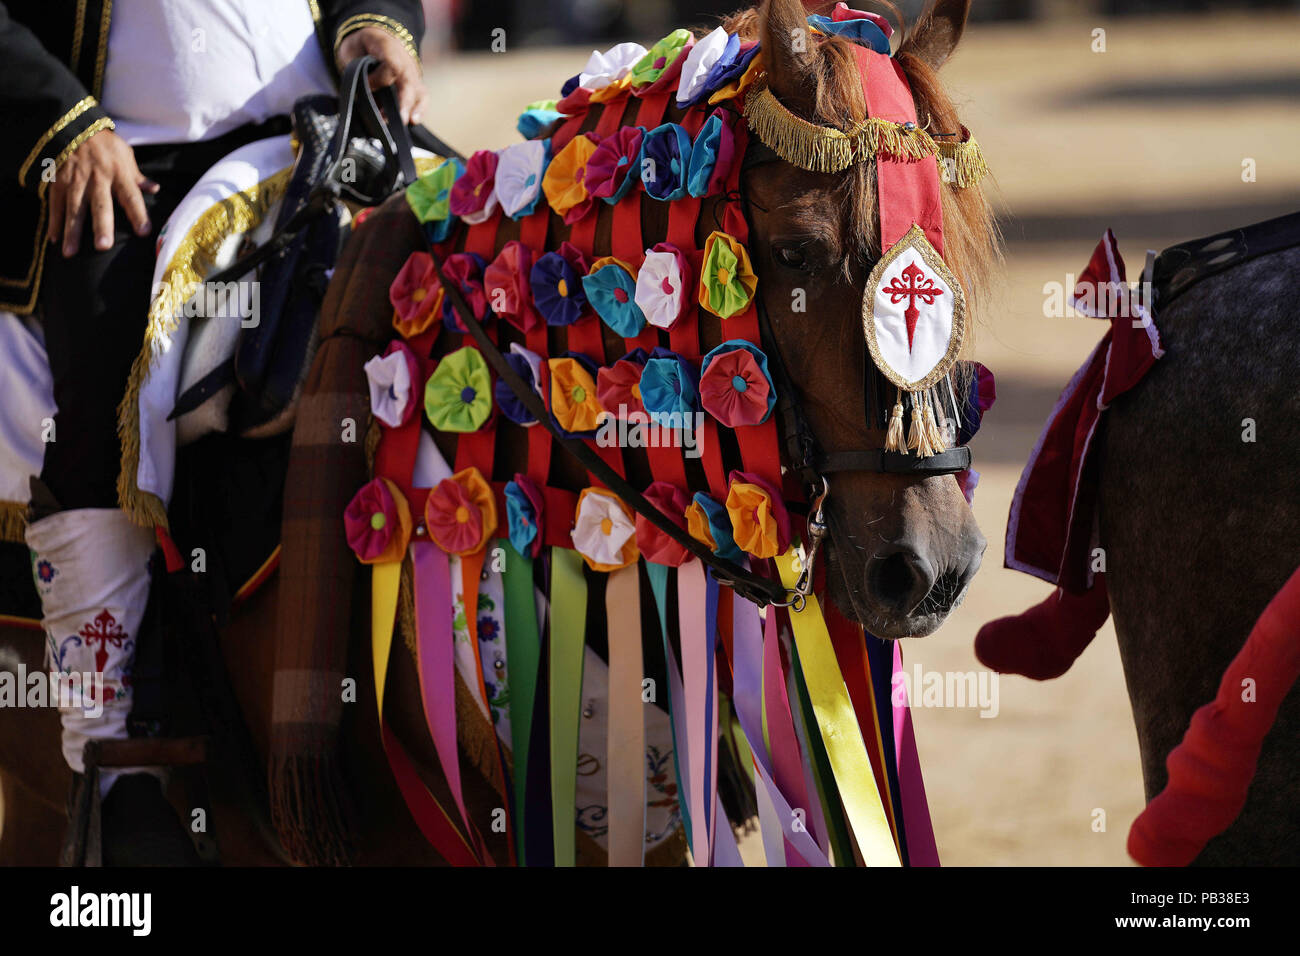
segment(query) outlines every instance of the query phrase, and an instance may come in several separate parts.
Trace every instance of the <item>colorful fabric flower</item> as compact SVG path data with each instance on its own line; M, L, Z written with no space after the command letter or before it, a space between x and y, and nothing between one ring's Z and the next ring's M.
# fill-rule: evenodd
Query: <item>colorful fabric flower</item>
M957 431L956 445L967 445L980 428L983 415L994 403L996 399L995 379L992 371L979 362L971 362L971 377Z
M649 92L656 92L676 80L679 75L685 54L694 43L694 38L690 31L685 29L676 29L653 45L633 66L628 77L629 84L639 96Z
M466 165L465 170L452 187L449 199L450 212L469 224L483 223L495 212L499 204L495 187L495 177L499 159L497 152L486 150L479 150L472 155Z
M597 374L597 399L601 407L617 419L630 420L637 418L644 420L648 417L641 396L641 376L648 358L644 348L636 348L608 367L600 368Z
M516 128L520 135L526 140L531 140L537 137L563 115L558 109L556 99L536 101L526 106L517 119Z
M889 39L893 31L887 19L880 15L851 9L844 2L838 2L829 18L821 15L809 15L806 22L824 34L839 36L887 56L891 53Z
M680 124L665 123L646 133L643 138L640 159L641 181L646 192L653 198L664 201L672 201L686 197L686 182L692 145L690 136Z
M541 357L518 343L511 343L510 351L503 356L508 364L540 397L541 373ZM524 426L535 425L538 421L510 387L505 380L498 378L493 385L493 395L497 406L503 415L511 421Z
M690 281L690 265L682 251L667 243L659 243L646 253L645 258L638 272L634 300L650 325L669 331L681 317L687 301L686 291Z
M600 142L587 162L585 182L592 197L602 199L611 205L620 201L640 178L639 160L645 128L640 126L624 126Z
M680 566L693 556L688 550L655 525L644 515L637 513L635 519L637 545L641 555L649 562L674 567ZM656 480L642 494L667 517L685 531L686 525L685 512L691 500L686 492L670 482Z
M511 544L522 557L536 558L540 555L543 539L541 531L544 501L541 491L536 484L524 474L516 473L513 479L505 484L504 493L506 503L508 536Z
M440 431L463 433L476 431L489 419L492 409L492 383L486 362L479 351L471 346L465 346L443 357L426 384L424 398L425 412L432 425Z
M390 480L380 477L369 482L360 489L345 509L344 519L346 540L362 564L386 563L401 560L405 553L412 529L412 520L409 507L400 489Z
M703 492L696 492L686 511L687 528L692 537L710 547L719 557L736 562L743 560L744 555L734 540L730 517L725 506Z
M743 244L723 232L713 231L706 242L698 292L699 305L725 320L747 309L756 291L757 278L751 266L749 256Z
M421 384L420 366L415 353L401 341L395 340L389 344L383 356L372 357L363 367L368 379L371 409L374 417L388 427L395 428L409 421L415 413L416 403L412 400L414 389Z
M558 250L546 253L536 260L530 272L530 283L535 307L550 326L567 326L581 318L587 306L587 300L580 278L587 273L587 260L571 243L564 241Z
M700 410L697 372L691 364L675 353L663 348L654 348L642 372L640 387L642 402L652 421L663 426L673 428L691 428L694 422L689 416Z
M482 321L487 315L487 301L483 282L484 260L477 253L461 252L447 256L442 265L443 274L449 283L453 283L460 291L475 319ZM468 331L461 320L455 304L450 296L444 296L442 302L442 314L444 325L455 332L464 333Z
M395 277L389 289L389 299L394 308L393 328L404 338L412 338L424 332L440 317L444 292L435 270L429 253L421 251L412 252Z
M699 388L702 408L728 428L760 424L768 419L777 399L764 353L747 341L737 339L725 342L707 353L702 362Z
M740 50L740 38L719 27L698 41L690 51L682 65L676 101L679 108L689 108L704 99L712 89L706 83L717 63L734 61Z
M600 103L595 94L603 90L620 89L626 86L623 82L629 75L636 64L647 55L647 50L638 43L625 42L617 44L605 52L593 51L583 70L578 76L578 86L593 94L592 99Z
M603 572L616 570L634 563L639 557L635 534L636 528L630 511L614 493L602 488L588 487L580 493L571 537L575 548L593 570Z
M749 89L757 78L765 72L765 66L759 44L751 41L747 44L743 44L735 62L717 71L717 75L710 76L705 85L714 92L709 95L708 104L713 105L738 97Z
M687 177L687 192L693 197L700 198L717 194L724 191L736 157L735 140L730 118L735 115L724 109L716 109L705 122L692 147Z
M730 519L735 542L741 549L757 558L771 558L784 554L789 546L790 534L789 516L779 492L758 476L733 470L729 476L729 489L725 505Z
M548 359L550 378L550 408L553 418L560 429L571 435L591 435L597 430L605 413L598 400L595 378L596 366L588 359L574 353L567 353L564 357Z
M533 213L541 193L541 185L550 156L550 140L533 140L511 145L501 151L495 177L496 191L503 210L511 218L517 220Z
M543 178L542 189L552 210L570 224L584 217L590 210L592 202L585 181L587 162L598 147L593 137L587 134L575 135L555 156L547 168Z
M589 303L608 327L623 338L632 338L640 334L646 323L646 317L635 301L636 283L636 270L628 264L613 257L603 257L594 262L588 275L582 278L583 290Z
M444 551L462 557L480 551L495 533L498 523L495 497L491 487L477 467L471 466L443 480L429 492L426 502L424 516L430 538Z
M523 332L528 333L545 321L533 306L530 276L533 263L533 252L517 239L506 243L493 261L483 272L484 288L488 304L495 314Z
M464 163L453 156L425 173L407 187L405 194L408 204L425 230L426 236L431 243L443 242L449 235L454 224L449 202L450 192L455 182L464 172Z

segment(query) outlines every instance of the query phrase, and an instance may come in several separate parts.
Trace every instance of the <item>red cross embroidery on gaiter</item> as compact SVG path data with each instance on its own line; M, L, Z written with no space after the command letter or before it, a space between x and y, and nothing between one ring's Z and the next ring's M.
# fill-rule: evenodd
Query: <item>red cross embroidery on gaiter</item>
M106 666L108 657L108 646L121 647L126 635L111 613L106 609L95 616L92 623L84 625L79 633L85 640L88 647L94 647L98 642L98 648L95 652L95 667L97 672L103 672Z
M907 297L908 305L904 313L908 337L909 351L911 351L914 333L919 317L919 311L916 305L916 299L920 298L928 305L932 305L943 292L923 270L913 261L901 271L901 275L893 278L890 284L882 290L891 296L891 303L896 304Z

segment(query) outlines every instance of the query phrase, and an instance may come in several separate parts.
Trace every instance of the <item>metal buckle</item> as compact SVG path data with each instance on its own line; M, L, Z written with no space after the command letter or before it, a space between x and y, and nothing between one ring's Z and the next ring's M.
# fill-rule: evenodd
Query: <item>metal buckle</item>
M811 497L804 550L801 560L801 569L793 589L786 589L793 596L787 601L773 603L777 607L788 607L798 613L803 610L813 589L813 574L817 557L821 546L828 532L828 527L824 519L823 506L829 494L829 483L825 476L819 475L817 480L821 483L821 491L814 493Z

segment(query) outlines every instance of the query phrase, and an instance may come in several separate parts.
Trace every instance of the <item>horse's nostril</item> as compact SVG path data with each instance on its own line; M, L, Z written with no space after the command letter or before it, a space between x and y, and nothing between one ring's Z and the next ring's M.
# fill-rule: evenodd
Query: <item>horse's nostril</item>
M934 579L932 570L927 562L912 550L900 550L877 558L868 570L867 589L872 598L880 605L902 614L910 614L925 598L931 589Z

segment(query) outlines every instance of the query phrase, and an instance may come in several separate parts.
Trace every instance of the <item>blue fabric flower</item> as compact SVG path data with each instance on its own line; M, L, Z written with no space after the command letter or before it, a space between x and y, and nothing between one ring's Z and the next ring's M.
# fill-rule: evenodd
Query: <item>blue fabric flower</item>
M736 562L742 561L745 556L734 540L732 525L726 507L703 492L696 492L693 497L693 503L697 504L706 517L710 535L715 545L715 552L719 557Z
M543 497L536 485L524 475L516 474L514 479L506 483L504 490L506 505L508 529L508 537L512 546L523 557L537 557L540 553L542 542L540 530Z
M534 263L530 272L530 284L533 294L534 306L550 326L566 326L572 324L582 317L587 304L587 298L580 278L586 270L579 254L576 263L559 251L552 251L542 256Z
M623 338L633 338L640 334L646 324L646 317L635 301L636 284L628 266L611 257L607 257L594 262L592 272L582 278L583 289L589 303L608 327Z
M733 33L728 35L727 40L722 52L709 69L698 91L685 102L677 102L679 107L688 108L696 105L706 100L723 83L715 81L715 77L721 75L730 65L734 63L740 52L741 42L739 36Z
M720 61L714 64L706 78L704 86L711 94L727 84L741 77L748 68L751 62L760 50L760 45L755 42L746 49L740 52L729 62Z
M642 372L640 388L642 402L654 423L671 427L693 427L694 418L686 418L699 410L698 373L691 364L670 350L656 347Z
M692 145L690 136L681 125L673 123L666 123L645 134L643 138L640 162L642 182L647 193L653 198L665 201L673 201L687 196L686 182Z
M734 135L731 128L724 120L724 110L716 110L705 122L694 142L688 166L687 187L690 196L700 198L722 192L735 159Z
M536 419L506 382L499 377L493 384L493 393L496 404L504 416L514 423L527 426L536 423ZM536 390L537 386L536 366L541 361L531 353L514 344L511 351L503 356L508 364L532 389ZM530 356L535 360L530 362Z
M516 126L517 130L525 140L535 139L557 119L561 118L562 114L555 108L555 100L530 104L523 110L518 118Z
M835 21L828 17L819 15L809 15L807 21L810 25L828 35L836 35L866 47L878 53L890 55L890 41L878 25L868 19L848 19Z

